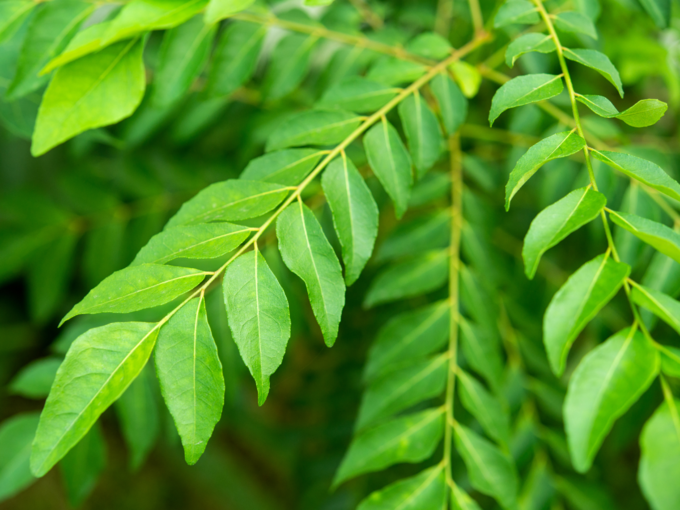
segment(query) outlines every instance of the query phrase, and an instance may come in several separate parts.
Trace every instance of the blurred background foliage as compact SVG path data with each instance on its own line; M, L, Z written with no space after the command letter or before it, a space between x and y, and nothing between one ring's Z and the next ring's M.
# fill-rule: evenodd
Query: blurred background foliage
M81 317L58 330L58 320L98 282L127 263L183 202L210 183L238 176L250 159L261 154L268 132L288 114L312 106L329 83L366 70L378 56L370 52L344 66L354 47L321 36L296 66L300 78L275 99L270 91L285 70L269 60L285 42L298 45L301 36L272 22L254 76L247 86L226 95L206 92L210 65L187 96L159 107L149 93L135 115L118 125L89 132L39 158L30 157L29 140L41 91L20 100L0 100L0 420L4 425L19 414L39 411L46 391L38 384L22 385L22 374L35 369L48 377L77 334L108 321L108 317ZM371 262L364 277L349 289L339 337L334 349L327 349L313 320L302 283L285 269L276 250L263 251L287 292L293 318L293 337L282 366L274 376L268 404L258 409L254 387L230 337L223 312L210 314L227 381L227 400L221 421L203 458L194 468L184 464L181 446L151 371L134 383L86 441L90 446L70 454L69 462L0 504L3 509L51 508L144 509L318 510L352 508L369 492L413 471L412 466L400 466L355 480L330 493L329 484L350 440L362 389L361 374L367 351L379 328L389 318L427 301L423 297L368 311L361 306L369 282L382 264L379 255ZM512 452L521 472L524 509L648 509L636 483L640 429L661 400L660 388L654 384L609 435L593 469L583 477L572 471L561 426L561 402L567 385L553 376L545 359L540 324L547 302L571 272L598 253L604 236L600 225L590 225L545 259L534 282L525 279L520 257L521 241L535 212L553 202L586 178L581 164L565 159L550 163L517 198L511 213L503 212L503 187L511 168L527 147L556 129L555 118L535 105L515 110L490 131L485 122L491 98L504 74L555 72L555 59L535 53L524 56L514 69L506 68L503 49L517 29L511 28L467 59L482 80L461 131L465 174L471 193L466 194L466 216L475 226L476 243L468 242L463 258L482 274L505 350L504 393L511 407L513 420ZM680 105L680 18L674 18L670 27L660 31L635 0L601 0L600 41L580 40L580 44L598 45L619 68L627 94L619 110L649 96L669 102L669 111L656 127L640 131L587 114L583 124L606 145L629 145L678 178L677 110ZM329 7L300 10L300 2L266 2L278 18L304 24L314 19L332 32L369 34L372 38L400 48L418 34L434 30L440 6L435 0L368 0L372 15L366 18L362 1L337 1ZM644 284L646 272L664 271L663 291L676 297L680 292L680 266L621 232L615 232L617 244ZM402 222L417 221L446 202L448 163L443 158L435 172L415 187L413 205ZM613 301L578 340L569 367L601 340L631 321L621 299ZM597 179L617 209L644 207L647 215L672 224L658 204L608 171ZM0 44L0 97L12 78L27 22L10 38ZM469 40L471 24L466 3L455 1L450 41L456 47ZM609 85L589 71L574 68L574 80L582 93L596 93ZM397 225L391 207L381 207L379 248ZM163 35L152 33L144 57L152 76ZM321 199L315 208L332 240L334 236L327 206ZM383 192L370 175L368 181L380 206L387 202ZM481 1L485 21L492 18L497 1ZM357 166L366 160L359 143L349 149ZM223 307L219 288L209 295L208 308ZM134 314L137 319L157 318L162 310ZM655 334L661 341L673 333L660 325Z

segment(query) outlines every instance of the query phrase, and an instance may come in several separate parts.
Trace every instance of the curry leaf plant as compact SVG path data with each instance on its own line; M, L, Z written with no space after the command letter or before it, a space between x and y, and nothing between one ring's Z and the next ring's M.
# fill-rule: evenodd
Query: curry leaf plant
M621 114L606 97L583 95L576 91L571 75L574 66L583 65L602 75L623 98L622 83L617 70L606 55L597 50L566 47L564 33L578 31L593 37L597 35L589 19L576 12L549 13L541 0L534 0L532 4L510 0L499 14L509 16L510 6L524 5L530 15L508 19L517 23L542 22L535 31L548 33L534 36L536 43L510 44L507 62L512 63L521 53L555 51L561 74L551 76L531 74L510 79L495 94L489 118L490 124L506 109L554 97L566 87L573 116L569 121L573 129L544 139L529 149L512 170L506 191L507 204L523 185L551 159L568 157L580 151L587 170L587 186L573 191L546 208L535 217L524 240L523 255L527 276L532 279L543 253L586 224L598 218L604 233L604 252L578 268L555 294L546 310L543 325L543 338L551 369L558 376L563 375L572 345L587 325L621 290L629 302L633 323L587 353L570 376L563 412L571 462L576 470L583 473L588 471L604 440L618 418L625 414L662 372L661 358L669 349L655 340L648 320L642 319L641 310L647 309L674 327L675 300L631 279L631 258L622 259L622 245L614 240L611 223L667 256L679 261L677 233L663 223L627 212L618 212L607 206L609 196L597 186L607 172L616 171L631 179L630 188L639 187L665 205L677 199L678 183L655 163L605 146L587 132L579 111L579 102L601 117L618 118L632 126L642 127L654 124L666 112L666 104L654 99L641 101ZM671 509L680 499L680 493L654 481L653 471L658 475L668 461L646 435L642 438L644 450L640 464L640 482L645 495L655 509ZM665 402L645 428L662 430L662 420L670 421L677 404L667 384L663 383ZM604 163L596 170L596 161ZM543 45L551 39L550 48Z

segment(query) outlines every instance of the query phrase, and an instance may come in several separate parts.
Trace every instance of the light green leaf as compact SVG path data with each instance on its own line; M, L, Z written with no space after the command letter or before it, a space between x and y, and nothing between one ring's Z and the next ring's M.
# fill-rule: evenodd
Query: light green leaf
M16 99L26 95L42 87L48 80L47 76L42 77L38 75L47 62L61 52L80 27L81 23L90 15L95 7L90 4L76 0L68 0L45 3L37 12L35 16L31 19L18 62L16 72L6 92L6 98L10 100Z
M8 390L10 394L20 395L27 398L40 399L47 397L59 367L62 363L62 359L58 357L49 357L34 361L24 367L9 383Z
M228 26L221 35L214 53L206 87L206 92L209 97L227 96L236 90L248 81L254 72L266 33L266 27L252 23L236 21Z
M232 15L244 10L254 3L254 0L210 0L210 1L206 10L205 17L206 23L211 24L215 23Z
M539 15L536 6L527 0L510 0L503 4L496 14L494 21L494 27L497 28L511 24L534 24L539 22Z
M320 326L325 342L330 347L336 341L340 319L345 302L345 286L342 276L342 271L336 255L324 234L321 226L311 210L300 201L287 207L277 220L277 236L282 257L287 267L305 282L314 314Z
M494 122L505 110L512 108L548 99L558 95L563 91L564 86L561 76L545 74L529 74L531 75L520 76L512 79L500 87L496 92L492 100L491 109L489 115L489 121L492 126Z
M3 453L0 457L0 502L8 499L30 485L35 480L29 466L31 444L35 435L39 420L39 413L26 413L24 414L16 414L0 424L0 449Z
M439 158L444 142L443 136L436 117L419 93L411 95L401 102L398 108L400 118L406 134L413 163L417 171L417 177L422 177L436 162Z
M152 365L147 365L121 396L114 404L121 426L121 431L129 451L129 464L131 470L136 471L141 467L154 445L159 434L159 414L157 398L156 379Z
M444 425L444 413L442 409L432 409L401 417L369 429L354 438L337 472L332 486L337 486L343 482L358 475L380 470L397 463L406 462L415 463L420 462L430 457L439 443L443 433Z
M680 378L680 349L675 347L657 345L661 358L661 372L672 377Z
M588 16L591 20L595 21L599 18L601 13L601 9L600 0L575 0L574 4L577 10Z
M309 69L311 54L318 40L318 36L298 34L289 34L278 42L271 56L269 66L263 81L262 90L264 97L268 100L278 100L292 92L298 87L306 75Z
M69 503L74 508L79 507L91 493L106 464L106 446L99 427L96 423L81 440L63 459L60 463L60 469Z
M432 250L444 248L449 246L451 233L451 214L449 210L445 210L434 213L425 214L407 222L399 223L396 227L386 238L381 245L375 260L382 262L419 254Z
M576 338L588 323L611 299L623 284L630 271L630 266L615 261L606 255L600 255L582 266L573 274L554 296L547 309L543 320L544 340L551 368L555 374L561 375L564 370L569 349Z
M482 328L463 319L460 323L460 341L463 354L472 369L484 378L495 393L499 393L502 387L503 381L503 362L500 350L500 346L494 337Z
M586 95L576 94L576 99L580 102L588 107L592 111L598 115L605 118L613 118L620 114L619 112L609 99L605 97L597 95Z
M263 257L257 249L241 256L227 268L223 283L223 289L229 325L241 356L257 384L259 405L263 404L268 394L270 385L269 378L281 364L290 335L290 315L288 302L285 293Z
M668 295L654 289L635 284L631 293L631 299L640 306L646 308L651 311L674 329L680 333L680 303Z
M116 17L110 22L106 31L102 36L102 44L105 45L113 42L132 37L147 31L173 28L187 21L206 7L208 0L132 0L124 5Z
M671 0L640 0L640 2L654 22L658 27L663 28L669 27L671 18Z
M381 83L391 87L414 82L427 72L427 68L421 64L392 57L385 57L380 59L371 67L366 76L369 80Z
M143 44L142 40L131 40L118 43L62 67L55 73L43 97L36 122L31 149L33 156L39 156L74 136L87 130L115 123L131 115L140 103L145 90L145 72L142 58Z
M481 510L478 504L465 492L456 485L454 484L451 488L451 502L452 510Z
M653 247L660 252L680 263L680 234L663 224L653 221L631 214L612 211L609 216L615 224L623 228Z
M200 73L208 58L216 30L216 25L205 25L201 16L197 16L183 24L165 32L158 56L158 60L154 76L152 95L153 104L161 108L170 106L185 95L189 90L194 80Z
M507 47L505 55L506 63L509 67L513 67L516 60L523 55L530 52L550 53L556 50L555 44L551 36L540 33L529 33L520 36L511 42Z
M431 359L414 363L408 366L387 372L383 377L370 384L363 396L356 424L356 430L362 430L416 404L441 395L445 387L449 366L449 356L441 355Z
M446 497L446 485L443 466L436 466L421 472L415 476L397 481L382 489L371 494L360 503L356 510L419 510L444 508Z
M654 163L638 157L623 153L608 151L599 151L592 149L593 156L601 161L632 178L637 180L676 200L680 200L680 184L666 173L663 169Z
M341 243L343 260L345 265L345 284L350 285L356 281L361 273L372 253L378 230L379 211L371 192L353 163L346 157L335 159L324 172L322 179L323 190L332 212L335 230Z
M362 123L362 118L352 113L339 110L312 110L293 115L280 123L272 133L267 141L266 148L267 152L291 147L313 145L330 145L340 143L354 131Z
M554 159L567 157L581 150L586 144L585 140L574 131L558 133L542 140L533 146L520 158L510 174L506 188L506 211L509 210L511 200L523 185L545 164Z
M433 32L426 32L418 35L407 43L405 48L408 52L416 54L425 58L436 60L442 60L451 54L452 48L451 44L445 38L438 34Z
M563 48L563 53L566 58L591 68L597 71L615 86L621 97L624 97L621 80L617 70L606 55L598 51L589 49L575 49Z
M128 387L145 365L154 346L158 333L157 324L129 322L112 324L87 331L72 344L58 372L40 419L31 454L31 470L35 476L43 476L85 435L99 417Z
M359 113L371 113L376 111L382 107L395 97L398 91L397 89L370 80L365 78L356 76L347 78L330 87L323 95L318 105L321 108L338 108Z
M467 468L472 486L482 493L494 497L504 509L513 510L517 508L518 476L512 460L508 455L503 453L491 443L471 430L456 422L453 426L454 428L456 449L460 453Z
M448 281L449 271L449 250L443 250L427 253L391 266L381 271L372 283L364 300L364 306L368 308L381 304L405 298L424 294L437 289L444 285Z
M199 259L207 259L220 257L230 252L239 246L249 235L252 229L242 226L224 222L202 224L182 225L169 228L152 237L149 241L138 253L131 265L150 264L164 264L178 258Z
M110 22L105 20L104 22L95 24L88 27L75 34L66 47L60 54L48 62L39 74L44 75L57 68L79 59L91 53L101 50L103 47L102 38L108 29Z
M445 300L421 308L396 315L383 326L378 333L376 341L371 345L364 373L365 379L372 380L386 373L394 367L406 363L421 359L442 347L448 339L449 329L450 306Z
M460 88L466 98L471 98L477 95L482 80L482 76L477 67L463 60L458 60L453 62L449 65L449 69L453 74L454 79Z
M272 152L251 160L242 173L239 179L269 182L289 186L298 186L318 163L324 152L313 149L287 149L280 151Z
M574 372L570 380L564 406L565 425L572 461L575 469L583 474L589 469L600 446L616 419L625 413L655 379L659 370L659 355L652 342L634 328L627 328L614 335L586 355Z
M680 506L680 486L676 482L680 476L680 464L677 460L680 456L680 400L673 399L662 404L644 426L640 439L641 455L638 476L638 480L646 499L654 510L672 510Z
M645 99L640 101L617 116L621 120L630 126L638 128L647 127L653 125L663 117L668 107L667 103L654 99Z
M497 398L490 394L487 389L473 377L459 368L457 375L459 383L458 390L462 403L466 410L474 416L488 435L502 445L507 446L510 440L510 419L508 411L504 406Z
M467 116L468 108L468 101L456 83L445 74L441 73L436 76L430 83L431 90L437 101L444 126L448 135L454 134L465 121Z
M172 316L160 331L155 352L155 366L163 397L181 438L187 464L192 465L196 463L203 453L216 425L220 418L224 401L225 389L221 363L208 321L204 299L202 295L191 300Z
M116 272L102 281L99 285L92 290L62 319L61 324L75 316L83 314L108 313L126 313L161 305L169 302L194 288L203 281L206 273L198 270L182 267L151 264L135 265Z
M28 0L5 0L0 3L0 42L3 42L11 38L20 27L25 19L37 5L35 2Z
M570 234L574 232L597 217L606 205L606 197L590 187L585 187L573 191L563 198L541 211L532 222L524 240L522 255L525 265L525 271L528 278L533 279L542 255L549 249L555 246Z
M587 16L579 12L568 11L559 13L554 20L555 27L561 31L584 34L594 39L598 38L597 30L592 20Z
M411 161L408 153L396 130L384 117L381 122L372 127L363 138L366 153L370 166L394 204L397 218L401 217L407 209L413 181L411 169Z
M238 221L258 217L270 211L280 204L289 193L290 188L271 183L243 180L229 180L213 184L204 189L193 198L183 204L179 211L170 219L166 226L168 228L186 224L216 221Z

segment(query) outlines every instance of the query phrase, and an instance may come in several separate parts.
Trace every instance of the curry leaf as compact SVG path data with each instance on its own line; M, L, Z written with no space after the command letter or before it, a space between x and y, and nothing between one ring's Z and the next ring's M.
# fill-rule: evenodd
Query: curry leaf
M492 126L501 113L508 109L548 99L557 95L563 91L564 85L561 76L545 74L530 74L532 75L520 76L512 79L500 87L496 92L493 98L489 116L489 121Z

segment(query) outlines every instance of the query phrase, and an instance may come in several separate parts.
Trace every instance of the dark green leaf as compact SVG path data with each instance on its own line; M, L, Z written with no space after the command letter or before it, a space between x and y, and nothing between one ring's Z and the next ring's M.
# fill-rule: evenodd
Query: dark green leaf
M30 449L39 421L39 413L15 414L0 425L0 449L3 453L0 457L0 501L7 500L34 482L34 478L29 468Z
M556 50L555 44L551 36L540 33L527 33L515 39L509 44L505 54L506 63L509 67L513 67L516 60L521 56L527 53L532 52L549 53Z
M430 84L432 91L437 101L445 129L448 135L454 134L465 121L467 116L468 108L468 101L461 91L457 84L444 73L436 75Z
M269 152L290 147L313 145L328 145L340 143L354 131L362 123L362 118L352 113L339 110L312 110L293 115L280 123L267 140L266 151Z
M591 68L597 71L615 86L621 97L624 97L621 80L617 70L606 55L598 51L589 49L575 49L563 48L563 53L566 58Z
M494 27L497 28L511 24L534 24L539 22L539 15L536 6L527 0L509 0L501 6L496 15L494 21Z
M287 149L279 151L272 152L251 160L242 173L240 179L268 182L289 186L298 186L318 163L324 152L313 149Z
M671 0L640 0L640 2L657 26L661 28L666 28L669 26L671 18Z
M490 394L487 389L473 377L459 368L457 375L459 383L458 390L464 408L476 418L486 433L500 444L506 446L509 444L510 436L510 418L507 410L504 406L497 398Z
M391 57L384 57L376 62L371 68L366 76L370 80L382 83L388 86L396 86L407 83L411 83L421 77L427 70L426 66L413 62Z
M441 466L435 466L407 479L400 480L378 491L372 493L360 503L356 510L419 510L444 508L446 497L446 485L444 471Z
M440 127L436 117L420 94L413 94L401 102L398 108L399 114L406 134L413 163L417 171L417 177L422 177L434 164L439 158L444 142Z
M496 92L493 98L491 108L489 115L489 121L492 126L501 113L508 109L548 99L558 95L563 91L564 85L561 76L545 74L532 74L524 76L520 76L512 79L500 87Z
M462 351L467 361L472 369L484 378L495 393L499 393L502 387L503 371L503 362L500 350L500 346L494 337L482 328L465 320L461 320L460 325L460 338Z
M20 27L25 19L37 5L35 2L28 0L5 0L0 3L0 42L3 42L11 38Z
M287 95L297 88L308 72L311 54L318 39L316 36L310 36L299 34L289 34L279 41L272 53L269 66L263 82L263 96L269 100L277 100Z
M106 458L106 447L99 428L96 424L83 438L63 459L60 463L60 468L69 503L74 508L79 507L91 493L99 477L105 468Z
M19 395L28 398L39 399L46 398L49 392L56 375L58 369L62 362L62 359L57 357L50 357L37 360L32 362L23 368L11 381L8 388L9 393Z
M396 96L398 90L367 79L362 77L350 77L330 87L324 94L319 102L318 106L322 108L327 108L334 107L359 113L370 113L378 110Z
M444 248L449 245L451 232L451 215L449 209L435 213L423 215L411 221L399 224L382 243L376 257L376 261L387 261L423 253L427 251Z

